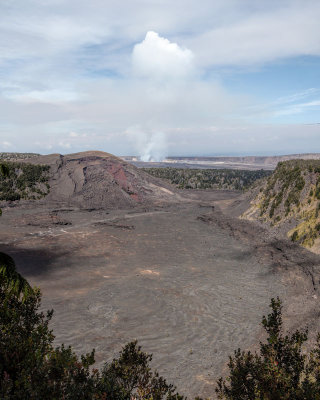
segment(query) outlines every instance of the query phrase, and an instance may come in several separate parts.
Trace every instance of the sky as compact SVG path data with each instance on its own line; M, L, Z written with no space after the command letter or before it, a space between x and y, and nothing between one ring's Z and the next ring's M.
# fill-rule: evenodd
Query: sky
M320 0L121 0L117 1L101 0L0 0L0 152L68 153L90 150L102 150L118 155L139 155L145 160L160 160L166 156L255 155L290 154L320 151Z

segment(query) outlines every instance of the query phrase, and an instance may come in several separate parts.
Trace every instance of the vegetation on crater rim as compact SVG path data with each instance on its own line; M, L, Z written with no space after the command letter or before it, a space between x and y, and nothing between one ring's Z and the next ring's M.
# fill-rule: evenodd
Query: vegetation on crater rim
M12 161L29 159L34 158L40 156L40 154L36 153L25 153L7 152L1 152L0 155L0 160L5 161Z
M256 180L270 176L273 171L261 170L252 171L246 170L218 169L185 169L168 167L166 168L141 168L146 172L156 177L168 180L171 183L182 189L214 189L237 190L244 190L249 188Z
M298 242L306 247L312 248L320 235L320 160L289 160L291 161L280 162L274 172L268 179L266 183L261 185L259 193L252 206L248 211L244 213L244 217L251 215L255 210L259 211L259 218L273 225L277 225L296 222L293 228L289 229L288 235L293 241Z
M22 199L31 200L40 199L49 193L50 187L48 183L50 167L47 165L36 165L20 162L7 162L4 164L7 169L7 173L4 175L0 175L0 200L7 201L13 201Z

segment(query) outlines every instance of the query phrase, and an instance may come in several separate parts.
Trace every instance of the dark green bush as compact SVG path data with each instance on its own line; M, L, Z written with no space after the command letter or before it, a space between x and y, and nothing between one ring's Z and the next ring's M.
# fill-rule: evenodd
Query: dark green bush
M298 240L298 231L294 231L294 232L291 237L291 239L294 243L295 242Z
M302 176L299 176L296 181L295 186L298 191L300 191L304 188L305 184L305 181Z
M271 313L262 319L262 324L267 335L267 341L260 344L260 353L255 353L237 350L229 360L229 375L226 379L220 378L216 391L219 399L234 400L315 400L320 399L320 335L315 346L308 354L302 348L308 337L308 332L298 330L289 335L283 335L282 320L282 308L279 298L271 300Z
M111 363L106 363L101 371L93 368L94 362L94 351L85 355L78 357L71 348L63 345L59 347L53 347L54 336L48 325L54 311L40 312L41 295L39 289L34 289L24 294L19 290L15 290L16 285L7 284L11 278L4 273L11 273L11 277L17 278L12 259L4 254L0 261L3 266L0 284L0 398L6 400L36 400L40 399L91 400L128 400L133 399L142 400L155 399L180 400L184 399L176 392L174 387L150 368L151 356L143 352L136 342L129 343L122 350L119 357L114 359ZM8 258L11 264L9 269L4 267L8 262ZM22 283L24 279L18 276Z

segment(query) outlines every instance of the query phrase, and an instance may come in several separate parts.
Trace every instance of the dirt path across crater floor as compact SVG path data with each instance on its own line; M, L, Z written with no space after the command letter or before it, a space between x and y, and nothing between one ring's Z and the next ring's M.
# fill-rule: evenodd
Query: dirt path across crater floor
M43 293L43 309L55 309L52 325L57 344L64 343L83 353L95 348L98 364L115 356L125 343L137 338L145 351L153 353L153 364L170 382L174 382L181 392L189 396L213 396L216 379L223 373L229 356L237 347L246 348L254 346L262 335L259 325L262 314L267 312L271 296L279 295L285 301L285 320L288 327L296 327L307 323L315 330L319 327L318 274L320 258L298 247L271 237L248 222L234 219L225 215L211 205L238 198L234 192L192 192L184 203L144 210L87 210L42 206L29 206L4 209L0 227L1 250L13 256L19 269L33 285L39 286Z

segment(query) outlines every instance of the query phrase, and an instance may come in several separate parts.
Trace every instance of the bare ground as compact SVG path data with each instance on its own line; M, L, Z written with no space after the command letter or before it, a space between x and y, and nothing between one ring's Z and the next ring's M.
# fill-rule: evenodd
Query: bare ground
M118 353L123 344L137 338L144 350L154 354L153 365L185 394L191 397L197 395L214 397L215 380L225 371L228 356L237 348L254 348L262 336L259 324L262 314L268 312L270 297L278 295L284 300L286 326L293 329L308 324L313 333L319 328L319 305L318 294L320 258L289 242L271 235L266 231L250 222L242 221L230 216L240 196L235 192L196 191L187 193L180 204L160 204L156 207L124 210L101 210L42 205L27 205L4 209L0 227L1 250L13 256L19 269L32 283L43 290L43 309L55 308L52 324L57 344L64 343L83 353L95 348L99 365Z

